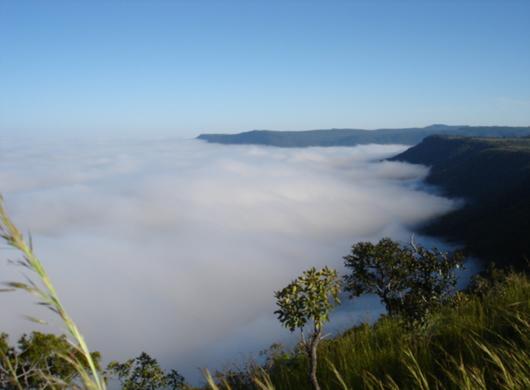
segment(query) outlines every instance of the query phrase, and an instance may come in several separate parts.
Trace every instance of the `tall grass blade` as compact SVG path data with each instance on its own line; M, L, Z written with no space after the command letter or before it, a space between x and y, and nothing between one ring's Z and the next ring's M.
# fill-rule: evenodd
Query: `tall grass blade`
M22 234L12 221L5 209L3 199L0 195L0 237L4 239L8 245L22 253L23 259L20 263L37 275L42 285L42 288L32 281L30 284L15 282L8 283L8 288L23 290L35 295L39 298L40 304L47 306L60 317L66 326L68 331L75 341L75 344L81 352L84 359L89 368L90 374L89 376L84 368L84 364L76 358L68 358L70 363L77 369L85 388L92 390L105 390L106 386L104 381L98 370L95 362L91 354L84 338L73 320L63 306L53 284L42 263L33 252L31 240L27 243Z

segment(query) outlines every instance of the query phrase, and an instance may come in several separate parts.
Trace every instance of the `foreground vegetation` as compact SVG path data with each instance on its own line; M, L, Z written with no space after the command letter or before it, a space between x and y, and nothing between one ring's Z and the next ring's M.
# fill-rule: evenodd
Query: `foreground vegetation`
M383 317L374 325L362 324L333 339L322 341L319 348L320 360L324 363L319 366L318 374L321 389L530 389L530 280L525 274L503 273L497 271L485 278L478 277L470 291L458 294L452 302L431 315L427 323L419 328L407 328L399 318ZM302 351L286 352L277 346L270 350L265 369L270 385L266 389L289 390L309 388L306 371L308 363ZM263 382L264 371L252 365L246 370L219 375L225 384L220 389L263 389L256 383Z
M359 243L353 246L351 255L345 257L345 264L352 272L344 278L346 291L353 297L370 292L376 293L386 305L389 313L374 324L362 324L333 339L324 339L324 326L334 305L339 303L338 294L342 286L335 271L327 268L320 270L310 269L276 294L279 320L291 331L299 329L304 336L304 326L310 327L309 339L303 338L295 349L287 352L281 345L274 345L266 354L266 361L260 364L250 363L245 369L219 373L213 376L205 370L205 378L209 389L331 389L530 389L530 281L527 274L492 270L485 276L477 277L466 293L449 294L455 282L453 271L462 263L460 257L414 245L402 246L386 238L377 244ZM21 338L16 346L10 346L6 335L0 335L0 389L105 389L110 378L118 380L123 390L162 389L191 389L177 371L163 372L156 360L144 353L123 363L113 362L104 371L100 366L100 354L90 351L75 323L61 304L53 285L42 264L32 251L31 240L25 239L6 214L0 199L0 235L6 243L22 253L22 259L17 263L33 274L25 283L13 282L7 284L9 290L24 290L38 297L38 303L50 309L61 318L69 333L67 337L36 333Z

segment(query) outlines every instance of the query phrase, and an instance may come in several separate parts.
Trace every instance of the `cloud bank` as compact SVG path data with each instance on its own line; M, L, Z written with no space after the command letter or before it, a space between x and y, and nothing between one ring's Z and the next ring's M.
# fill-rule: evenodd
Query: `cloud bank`
M132 140L37 142L30 144L3 143L0 149L0 189L16 222L32 232L37 253L48 268L67 307L86 335L92 348L102 351L106 359L125 359L146 351L156 357L167 367L173 367L193 378L199 367L217 368L266 347L275 341L288 339L288 332L279 326L274 317L273 291L282 287L307 267L328 265L339 268L351 244L359 240L375 240L385 236L406 241L412 227L454 207L451 201L419 190L419 182L428 173L425 167L380 160L404 150L404 146L372 145L343 148L280 149L265 147L212 145L193 140ZM30 304L31 298L21 295L1 295L2 314L0 329L15 335L35 327L20 318L20 313L46 317L46 312ZM362 300L335 316L339 327L381 311L372 301ZM20 279L19 270L4 264L14 253L2 249L0 268L2 280Z

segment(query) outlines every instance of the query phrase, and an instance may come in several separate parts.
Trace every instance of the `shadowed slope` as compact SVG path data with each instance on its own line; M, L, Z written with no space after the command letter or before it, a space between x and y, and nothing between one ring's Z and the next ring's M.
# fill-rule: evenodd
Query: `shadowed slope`
M473 253L488 259L496 259L497 263L503 265L512 264L523 266L530 255L530 138L511 139L471 138L431 136L418 145L391 159L394 160L427 165L432 168L426 182L438 186L445 195L455 197L463 197L466 201L466 206L442 217L425 227L427 233L444 236L450 239L463 241Z

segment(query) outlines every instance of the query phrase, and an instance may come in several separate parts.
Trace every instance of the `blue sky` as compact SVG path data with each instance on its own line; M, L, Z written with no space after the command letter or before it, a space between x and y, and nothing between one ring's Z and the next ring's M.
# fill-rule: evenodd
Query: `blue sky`
M299 1L13 1L0 1L0 134L143 134L193 136L201 132L232 132L253 129L299 129L345 127L365 128L421 126L433 123L501 125L530 125L530 1Z

